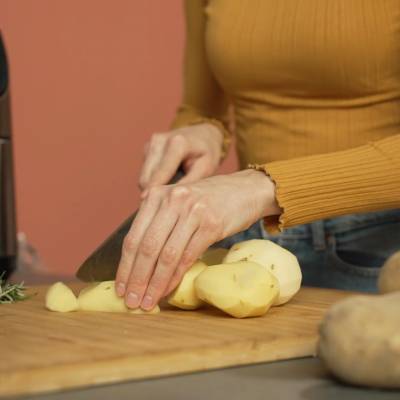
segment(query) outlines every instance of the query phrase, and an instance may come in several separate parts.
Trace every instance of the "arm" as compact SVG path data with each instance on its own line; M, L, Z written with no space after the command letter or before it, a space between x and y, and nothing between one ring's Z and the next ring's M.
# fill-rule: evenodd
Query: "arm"
M400 207L400 135L395 135L356 148L330 153L268 163L264 165L251 165L256 169L265 171L276 184L276 195L279 206L283 209L283 213L279 216L265 218L266 229L272 232L288 227L331 217L353 213L370 212L380 210Z
M187 32L186 45L184 60L183 98L169 132L153 134L150 140L146 145L145 158L139 180L139 185L143 191L142 196L147 196L148 187L167 184L182 163L185 170L185 177L181 179L181 183L193 182L211 175L215 172L228 150L230 141L230 135L227 128L228 116L228 101L215 79L209 67L205 47L205 25L204 0L186 0L185 5L186 28Z
M205 45L205 28L206 20L204 12L205 0L185 0L186 38L186 44L184 58L183 98L171 127L174 129L191 125L207 123L216 126L223 136L223 157L229 148L230 140L230 134L228 130L228 108L229 102L209 68Z

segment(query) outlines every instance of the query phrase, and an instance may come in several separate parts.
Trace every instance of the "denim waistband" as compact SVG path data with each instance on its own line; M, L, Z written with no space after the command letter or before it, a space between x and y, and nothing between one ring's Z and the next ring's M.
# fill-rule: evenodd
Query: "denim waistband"
M315 248L324 249L327 236L334 234L342 233L357 229L361 229L379 224L391 222L400 222L400 209L388 210L368 213L352 214L316 221L311 223L288 228L278 235L281 239L312 239ZM262 233L265 233L264 228Z

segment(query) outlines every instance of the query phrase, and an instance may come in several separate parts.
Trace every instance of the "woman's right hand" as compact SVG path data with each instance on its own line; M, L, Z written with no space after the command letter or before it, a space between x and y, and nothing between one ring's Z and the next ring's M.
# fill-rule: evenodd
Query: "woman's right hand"
M185 171L185 176L178 182L183 183L193 182L212 175L218 167L221 158L223 135L217 127L211 124L205 123L176 129L165 133L154 133L145 147L145 159L142 168L139 180L139 185L142 190L142 197L146 196L149 187L167 184L175 174L181 163Z

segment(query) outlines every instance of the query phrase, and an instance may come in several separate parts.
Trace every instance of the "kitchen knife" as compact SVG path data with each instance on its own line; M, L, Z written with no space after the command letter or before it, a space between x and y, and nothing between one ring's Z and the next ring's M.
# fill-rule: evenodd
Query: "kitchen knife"
M117 270L121 254L122 245L124 238L128 232L133 221L137 213L137 211L127 218L81 265L76 273L76 277L85 282L98 281L114 280L116 275ZM180 168L170 182L170 184L175 183L184 176L183 168Z

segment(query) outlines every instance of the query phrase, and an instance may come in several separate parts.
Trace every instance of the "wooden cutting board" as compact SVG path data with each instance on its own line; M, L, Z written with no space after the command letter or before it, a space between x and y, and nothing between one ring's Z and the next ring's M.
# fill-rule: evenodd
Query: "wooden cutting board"
M121 381L131 379L145 378L245 364L286 359L314 355L316 346L318 325L325 312L331 304L350 295L350 292L311 288L303 288L289 304L273 308L262 318L234 319L214 309L187 311L164 309L159 315L143 315L84 312L58 313L47 311L44 307L44 297L47 287L32 288L37 295L23 302L7 305L0 305L0 396L26 394Z

